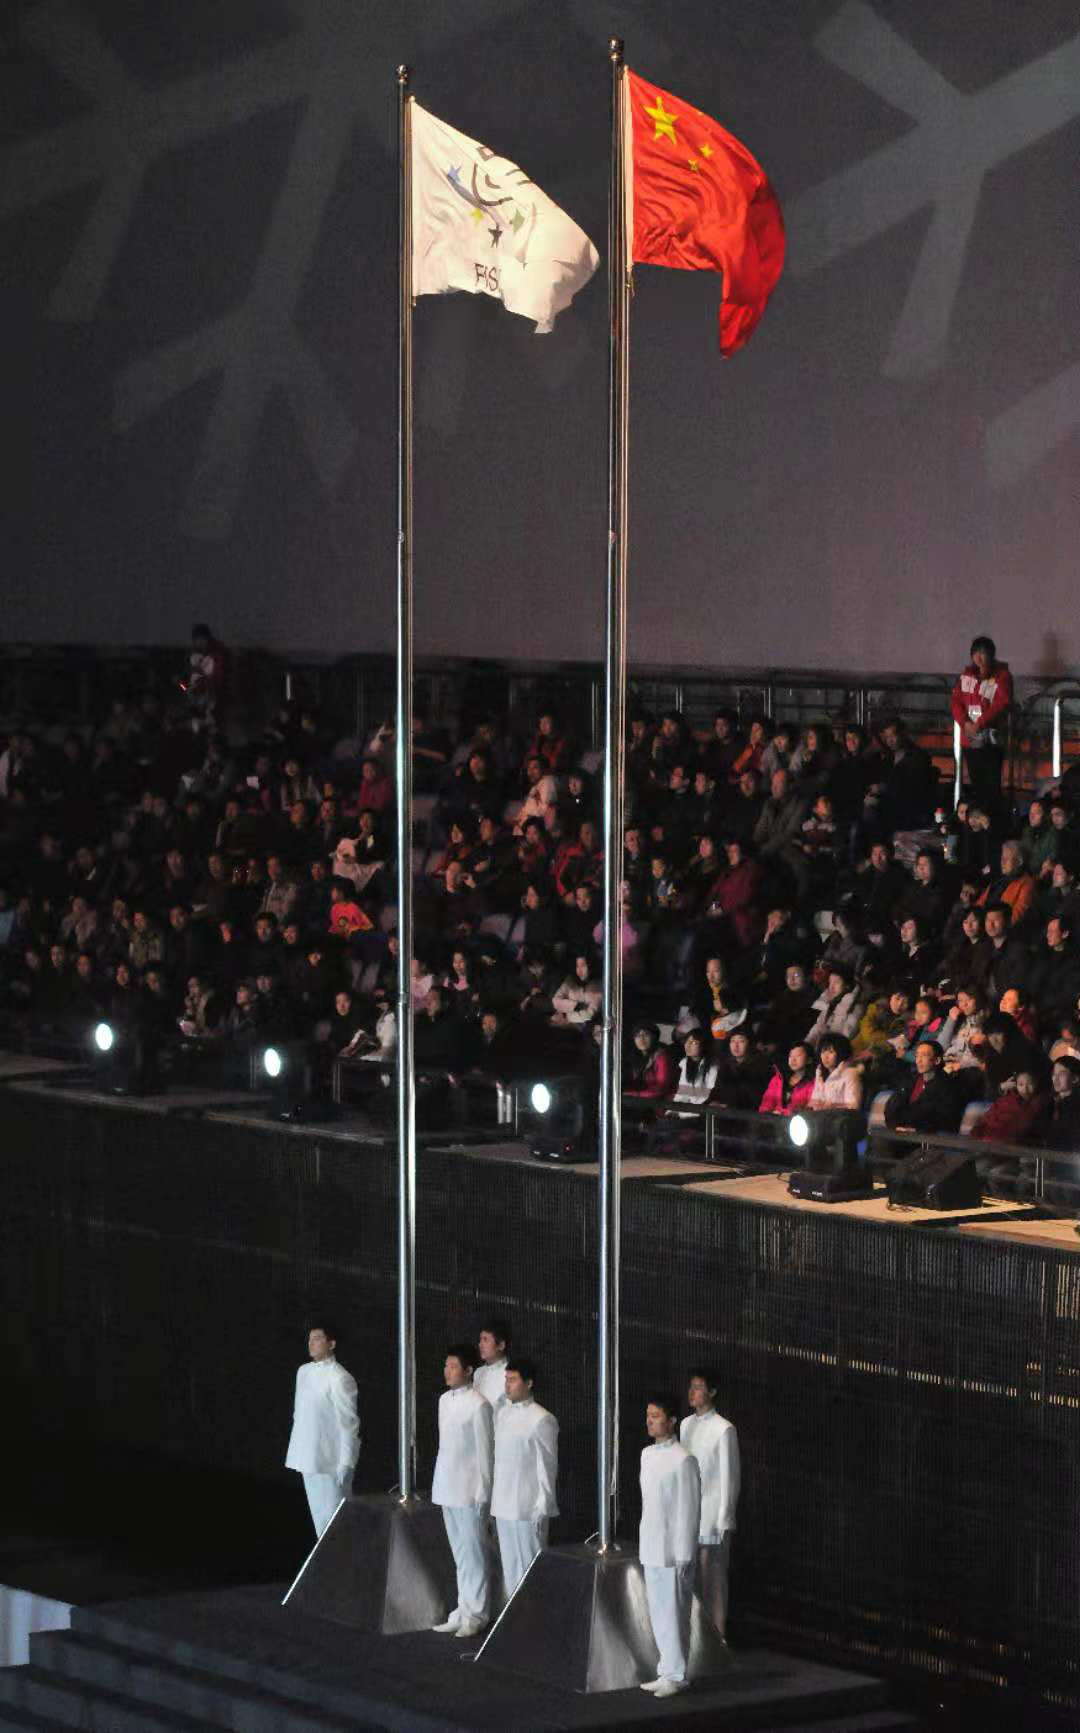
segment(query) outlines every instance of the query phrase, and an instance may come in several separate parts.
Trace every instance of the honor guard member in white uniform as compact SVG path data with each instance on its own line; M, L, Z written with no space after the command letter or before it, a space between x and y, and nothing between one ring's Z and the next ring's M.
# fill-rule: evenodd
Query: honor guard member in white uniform
M328 1323L311 1327L308 1337L309 1363L298 1368L296 1383L293 1422L285 1466L301 1473L317 1538L321 1536L342 1499L349 1494L360 1447L356 1381L336 1359L336 1332Z
M643 1567L650 1620L659 1655L658 1679L644 1683L641 1688L662 1699L688 1689L688 1662L694 1574L700 1522L700 1478L696 1460L677 1439L678 1409L673 1397L657 1394L650 1398L646 1411L646 1428L653 1442L643 1450L641 1461L642 1513L639 1540L639 1557Z
M730 1554L740 1488L740 1456L735 1425L716 1412L717 1377L713 1371L703 1368L691 1371L687 1396L693 1412L681 1422L680 1441L698 1462L701 1485L701 1509L698 1558L698 1593L720 1636L726 1637Z
M445 1622L433 1628L465 1639L476 1635L488 1621L490 1590L486 1526L492 1490L494 1440L492 1407L472 1384L477 1351L469 1344L451 1346L445 1358L444 1377L447 1388L440 1399L438 1413L439 1443L432 1488L432 1502L442 1506L445 1527L454 1558L457 1578L457 1604Z
M511 1597L535 1557L546 1544L549 1518L558 1514L556 1488L558 1465L558 1424L554 1416L534 1399L535 1365L523 1357L510 1356L505 1375L506 1402L495 1414L494 1480L491 1509L495 1522L507 1598Z
M473 1385L488 1401L496 1411L506 1403L505 1373L507 1365L508 1331L506 1323L500 1319L491 1319L481 1325L477 1343L479 1362L473 1378Z

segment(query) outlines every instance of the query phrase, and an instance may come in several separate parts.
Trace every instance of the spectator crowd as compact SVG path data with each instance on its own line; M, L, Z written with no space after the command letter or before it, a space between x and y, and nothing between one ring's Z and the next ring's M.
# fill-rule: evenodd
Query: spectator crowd
M720 709L709 730L691 730L682 714L631 715L627 745L627 823L621 879L621 937L628 1018L624 1081L632 1114L660 1144L693 1140L693 1110L708 1102L776 1115L836 1106L862 1111L885 1090L884 1123L896 1131L955 1132L978 1121L981 1139L1080 1150L1080 802L1067 777L1016 813L974 752L978 796L953 804L931 758L898 721L794 727ZM245 739L205 695L196 703L116 700L101 727L60 737L25 726L11 731L0 757L0 1034L8 1041L51 1040L79 1048L100 1019L134 1034L162 1067L201 1053L242 1055L267 1042L300 1044L323 1082L336 1055L386 1060L394 1053L396 984L393 728L384 723L367 742L336 742L315 710L289 705ZM490 717L459 739L421 715L411 744L420 818L413 848L416 948L411 984L419 1068L507 1077L527 1059L590 1069L600 1013L601 856L599 766L548 708L520 740Z

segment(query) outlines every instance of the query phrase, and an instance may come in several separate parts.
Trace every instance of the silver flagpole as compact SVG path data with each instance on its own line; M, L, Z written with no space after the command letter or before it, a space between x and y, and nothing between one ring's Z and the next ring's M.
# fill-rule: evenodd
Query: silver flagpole
M415 1082L411 982L413 943L412 875L413 591L413 336L411 98L409 66L397 67L399 102L399 342L396 697L395 776L396 797L398 976L397 1005L398 1284L398 1480L400 1501L405 1504L415 1495L416 1459L415 1228L416 1196Z
M609 39L611 78L611 146L608 247L609 359L608 546L604 682L604 773L603 994L599 1135L598 1442L598 1549L605 1554L613 1547L617 1496L617 1428L618 1424L622 990L621 887L623 864L626 664L629 267L625 217L624 164L624 120L625 80L622 40Z

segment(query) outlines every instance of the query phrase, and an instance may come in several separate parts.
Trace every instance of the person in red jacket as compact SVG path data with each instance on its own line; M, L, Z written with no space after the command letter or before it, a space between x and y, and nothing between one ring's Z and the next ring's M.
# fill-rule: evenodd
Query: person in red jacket
M759 1103L758 1112L790 1117L807 1108L813 1091L815 1068L813 1050L803 1043L797 1043L788 1054L786 1071L777 1065Z
M954 684L951 702L952 716L961 728L967 776L975 801L993 815L1000 804L1001 774L1004 752L1002 743L1007 715L1013 700L1013 681L1008 665L997 660L995 642L987 636L977 636L971 644L971 661Z
M642 1021L634 1030L633 1041L638 1057L623 1093L638 1100L659 1101L673 1095L676 1086L678 1071L673 1049L660 1043L658 1027L654 1024Z
M1014 1143L1040 1142L1040 1133L1050 1118L1051 1099L1043 1081L1034 1071L1021 1069L1016 1075L1014 1086L1003 1091L977 1123L973 1133L980 1141Z

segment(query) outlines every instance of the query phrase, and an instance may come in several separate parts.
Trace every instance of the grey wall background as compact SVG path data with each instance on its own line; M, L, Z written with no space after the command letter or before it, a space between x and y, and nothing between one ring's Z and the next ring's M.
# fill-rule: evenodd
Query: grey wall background
M1080 537L1080 35L1075 0L669 0L665 5L585 0L187 0L183 7L118 0L9 0L0 25L0 291L8 445L2 555L6 639L176 641L203 615L230 641L344 652L392 643L396 209L393 66L407 58L426 106L518 162L605 247L607 35L624 34L630 65L721 119L753 148L774 179L788 219L789 269L749 350L725 364L715 354L716 282L703 276L638 268L633 323L632 656L648 662L951 667L985 629L1021 673L1080 665L1075 566ZM604 552L605 288L601 272L547 338L484 298L428 299L417 307L417 556L419 648L455 654L592 658L599 654Z

